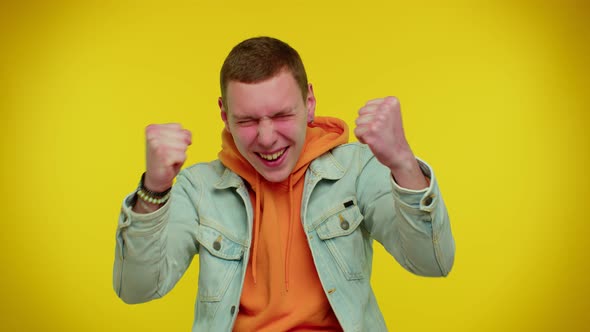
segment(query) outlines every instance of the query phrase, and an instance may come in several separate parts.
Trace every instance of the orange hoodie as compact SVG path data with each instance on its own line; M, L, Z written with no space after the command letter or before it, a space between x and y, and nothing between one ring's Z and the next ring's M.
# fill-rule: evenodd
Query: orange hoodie
M222 136L222 150L218 155L223 164L247 181L250 186L250 198L254 208L253 234L250 259L248 264L240 302L240 309L233 331L342 331L320 282L302 225L300 212L305 172L311 161L331 149L348 141L348 128L345 122L335 118L317 117L307 129L305 144L296 166L287 180L279 183L268 182L258 173L238 151L230 134L224 129Z

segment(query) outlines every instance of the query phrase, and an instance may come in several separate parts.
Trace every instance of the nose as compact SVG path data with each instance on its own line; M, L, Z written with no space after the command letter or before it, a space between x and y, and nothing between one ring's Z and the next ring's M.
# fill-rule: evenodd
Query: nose
M266 147L271 147L275 143L276 137L274 127L271 119L264 118L259 121L258 128L258 142L261 146Z

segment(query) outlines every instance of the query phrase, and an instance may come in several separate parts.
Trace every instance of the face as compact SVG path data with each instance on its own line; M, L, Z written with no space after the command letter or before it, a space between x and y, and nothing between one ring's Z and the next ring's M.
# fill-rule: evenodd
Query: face
M307 99L303 99L302 94L292 74L288 71L282 71L275 76L262 82L250 84L233 81L229 82L226 91L226 106L219 98L219 104L221 111L221 116L225 124L225 129L230 132L240 153L258 172L262 177L271 182L279 182L287 179L293 170L300 156L305 140L307 122L312 120L315 112L315 99L311 84L308 88Z

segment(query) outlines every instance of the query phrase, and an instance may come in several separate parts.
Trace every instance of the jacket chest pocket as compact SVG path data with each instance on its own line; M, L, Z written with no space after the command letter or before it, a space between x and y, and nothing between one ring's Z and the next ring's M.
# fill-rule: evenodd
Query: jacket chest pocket
M350 201L342 205L344 208L321 221L317 228L317 236L321 239L328 249L331 255L344 275L349 280L362 279L366 277L367 265L367 246L370 246L370 242L365 240L366 234L360 226L363 219L363 217L357 205Z
M200 262L198 287L199 297L199 301L206 302L220 302L229 287L232 280L238 272L245 250L245 246L231 239L220 231L212 227L200 224L197 239L200 245L199 256Z

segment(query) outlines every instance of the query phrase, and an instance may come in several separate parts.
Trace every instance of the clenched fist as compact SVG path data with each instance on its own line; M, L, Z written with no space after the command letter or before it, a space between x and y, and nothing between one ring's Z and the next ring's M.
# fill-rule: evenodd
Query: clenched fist
M375 156L381 163L390 168L393 175L397 182L401 185L411 189L419 189L424 188L427 184L408 143L405 136L402 123L399 99L393 97L386 97L368 101L366 105L359 110L354 132L356 136L361 143L367 144Z
M157 192L162 192L171 187L174 179L179 172L186 159L186 153L188 146L192 143L191 132L185 129L184 130L180 124L173 123L169 124L153 124L146 127L146 172L144 185L147 189Z

